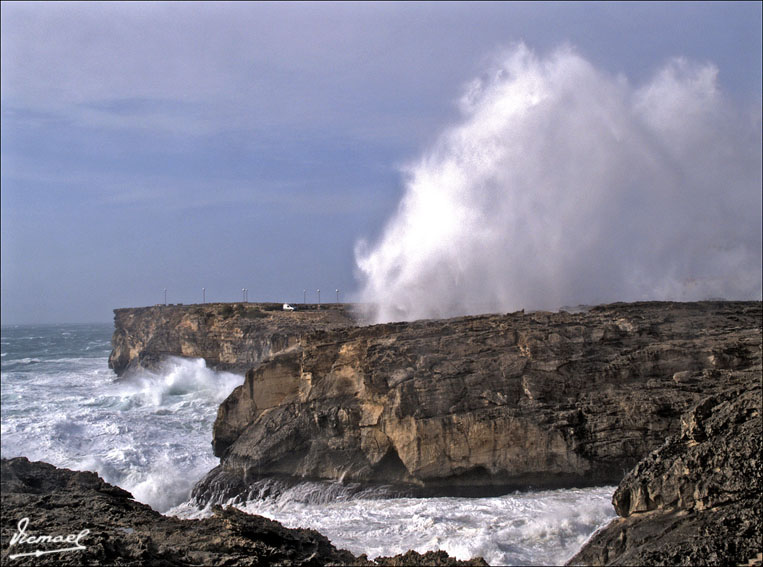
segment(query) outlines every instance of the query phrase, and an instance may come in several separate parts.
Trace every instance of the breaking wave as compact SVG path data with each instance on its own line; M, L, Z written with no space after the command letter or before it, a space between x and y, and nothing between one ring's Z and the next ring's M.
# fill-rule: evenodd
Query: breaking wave
M522 492L487 498L390 498L391 491L387 487L359 490L357 486L326 482L287 483L270 479L255 484L246 501L231 500L224 503L280 522L288 527L317 529L329 538L334 545L358 555L365 553L372 559L381 556L394 556L412 549L420 553L442 549L454 557L464 560L481 555L490 565L560 565L574 555L593 532L616 516L610 499L615 487ZM211 505L201 510L187 503L167 511L171 514L186 518L199 518L211 515Z
M726 100L718 85L718 69L710 63L697 64L680 58L672 59L645 84L636 85L598 69L570 48L562 48L544 58L521 44L500 56L489 74L469 84L461 100L462 123L446 130L433 148L405 170L405 194L377 243L358 242L355 257L361 284L360 301L375 305L371 318L377 322L525 309L554 309L566 305L643 300L759 299L761 295L761 123L759 110L745 114Z
M243 380L243 376L210 370L202 359L169 358L159 372L146 371L118 380L108 368L106 357L42 359L27 370L23 360L3 362L3 408L2 455L7 458L24 455L31 460L42 460L60 467L98 472L106 481L130 491L136 499L160 511L164 511L188 499L193 485L218 462L211 449L212 426L219 404Z

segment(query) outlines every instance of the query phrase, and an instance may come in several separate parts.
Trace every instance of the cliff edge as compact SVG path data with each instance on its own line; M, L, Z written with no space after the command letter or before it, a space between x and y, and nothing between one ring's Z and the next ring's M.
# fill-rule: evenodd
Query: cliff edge
M595 534L568 564L577 565L745 565L763 550L760 537L763 520L763 470L761 466L762 432L760 375L758 380L744 388L733 388L704 399L683 417L680 434L670 437L662 447L645 458L623 479L612 499L619 518Z
M199 305L159 305L150 307L114 309L114 330L109 365L119 376L139 368L154 369L168 356L203 358L209 367L243 374L268 356L295 344L302 334L321 329L331 329L355 325L355 320L351 306L344 304L300 305L293 311L284 311L280 303L211 303Z
M480 492L527 487L543 488L618 483L636 463L680 430L680 416L706 396L736 387L747 388L761 379L761 302L648 303L602 305L581 313L518 313L340 329L309 334L248 372L245 381L221 405L214 428L213 446L222 462L193 491L200 502L237 496L245 498L250 483L264 476L282 475L299 478L336 479L400 485L427 493Z

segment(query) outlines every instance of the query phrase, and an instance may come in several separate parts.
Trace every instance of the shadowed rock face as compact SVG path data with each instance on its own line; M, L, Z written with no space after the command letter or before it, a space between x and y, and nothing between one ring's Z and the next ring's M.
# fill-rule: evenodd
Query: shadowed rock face
M258 565L267 564L310 565L327 563L352 564L356 560L350 553L338 550L323 536L311 530L289 530L275 522L230 508L225 510L218 508L212 518L199 521L183 520L163 516L149 507L134 501L129 493L106 483L94 473L58 469L45 463L33 463L24 458L2 460L2 517L3 564L9 564L9 555L68 547L61 544L32 545L20 543L8 545L22 518L30 518L26 533L32 536L80 533L84 528L90 531L79 541L87 549L14 559L12 564L29 565L111 565L116 564L139 565Z
M119 377L131 370L141 368L154 369L168 356L203 358L211 368L243 373L267 357L296 343L302 334L321 329L330 329L355 325L354 320L348 306L341 304L318 306L300 306L296 311L283 311L282 304L226 303L196 305L178 305L115 309L115 329L112 339L112 351L109 358L109 365Z
M680 415L703 397L759 377L761 353L761 302L612 304L580 313L521 313L341 329L309 335L248 372L245 381L220 407L214 429L214 448L222 463L195 488L198 500L245 495L250 482L262 476L275 475L401 484L436 493L528 487L542 488L619 482L630 468L680 428Z
M335 548L326 537L312 530L286 528L277 522L242 512L234 508L215 508L214 517L201 520L182 520L161 515L146 505L134 501L128 492L106 483L94 473L59 469L46 463L29 461L24 457L1 461L2 519L0 526L3 545L2 558L3 565L232 565L303 565L307 566L338 565L487 565L481 558L460 562L442 552L420 555L414 552L389 558L379 558L375 562ZM28 537L77 535L88 529L77 542L83 549L10 559L11 555L72 547L72 543L30 542L17 541L14 545L9 545L23 518L29 518L24 533Z
M759 373L743 387L730 389L706 398L683 416L680 434L670 437L662 447L645 458L623 479L613 497L613 503L620 517L596 534L569 563L577 565L744 565L763 549L760 538L763 525L763 469L761 465L761 427L761 377Z

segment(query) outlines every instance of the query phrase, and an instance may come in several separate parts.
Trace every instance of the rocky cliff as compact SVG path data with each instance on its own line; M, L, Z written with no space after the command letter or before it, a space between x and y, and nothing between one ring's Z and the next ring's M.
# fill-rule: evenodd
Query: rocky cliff
M30 462L24 457L1 461L2 520L0 524L3 545L1 558L3 565L127 565L144 566L233 565L250 566L265 565L306 566L339 565L487 565L481 558L459 562L443 552L431 552L423 555L413 552L391 558L377 558L374 562L335 548L328 539L313 530L285 528L277 522L242 512L234 508L216 508L213 517L201 520L184 520L159 514L146 505L134 501L128 492L105 482L94 473L59 469L43 462Z
M577 313L520 313L338 329L306 336L248 372L244 383L221 405L214 428L214 448L222 463L197 485L194 495L201 501L245 494L251 481L270 475L398 484L432 492L563 486L619 482L630 468L680 429L680 416L705 396L759 380L761 368L761 302L704 302L612 304Z
M355 324L350 306L342 304L296 306L296 311L283 311L282 304L252 303L217 303L198 305L177 305L116 309L114 320L115 324L109 366L119 375L138 368L155 368L168 356L204 358L209 366L216 369L243 373L268 356L296 343L302 334L321 329L332 329Z
M682 418L680 434L670 437L662 447L645 458L623 479L613 497L614 508L621 517L596 534L569 563L587 565L745 565L762 551L761 530L763 523L763 469L761 465L761 431L762 427L760 374L745 387L729 389L704 399Z

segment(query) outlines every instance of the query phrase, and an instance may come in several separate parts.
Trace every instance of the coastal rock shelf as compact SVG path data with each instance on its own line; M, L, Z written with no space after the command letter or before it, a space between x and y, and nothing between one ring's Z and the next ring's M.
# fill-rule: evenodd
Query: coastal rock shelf
M129 492L109 484L92 472L76 472L20 457L1 461L2 520L0 527L3 544L1 560L3 565L139 565L185 566L192 565L275 565L293 566L346 565L487 565L481 558L461 562L442 552L430 552L423 555L410 551L404 555L380 558L370 562L365 556L357 557L332 545L327 538L312 530L286 528L277 522L229 508L215 508L213 517L200 520L186 520L165 516L134 500ZM44 540L58 536L59 540Z
M313 305L299 305L295 311L283 311L282 304L266 303L212 303L200 305L161 305L149 307L116 309L114 318L115 330L112 339L112 351L109 357L109 366L120 376L137 368L153 369L159 366L167 356L203 358L211 368L243 373L268 356L296 343L301 335L319 329L330 329L355 325L351 308L345 304Z
M760 302L706 302L690 303L651 302L607 305L567 312L518 313L357 327L352 312L342 305L284 313L276 304L217 304L116 310L111 366L120 375L134 368L153 368L167 356L203 357L214 368L247 372L245 381L219 407L212 443L220 462L193 490L199 505L247 498L252 485L260 478L344 480L364 485L383 484L394 493L426 494L485 493L525 487L543 488L621 483L612 500L620 517L595 535L569 563L599 565L640 564L744 564L760 555L762 474L761 467L761 401L763 311ZM253 552L283 553L286 562L314 561L358 561L324 545L314 533L276 550L277 534ZM237 533L282 530L232 510L219 510L199 531L232 529ZM17 492L3 462L3 511L9 510L7 494L38 491L38 479ZM126 553L151 553L163 549L142 533L135 544L125 543ZM111 518L129 513L129 497L97 488L95 480L84 484L121 501ZM197 556L211 562L222 548L202 545ZM391 563L418 563L426 559L409 556L390 559ZM450 559L431 556L432 565ZM12 527L4 523L4 538Z
M760 539L763 514L763 469L761 465L761 402L760 373L757 378L744 388L733 388L704 399L683 417L680 434L670 437L662 447L645 458L623 479L613 497L615 508L620 517L598 532L569 563L576 565L746 565L763 550Z
M306 335L248 372L244 383L221 405L214 428L213 448L222 461L194 490L200 503L236 496L245 497L250 483L266 475L393 484L430 494L471 493L527 487L543 488L618 483L637 462L681 430L680 416L706 396L759 381L761 369L761 302L657 303L608 304L577 313L519 313L335 329Z

